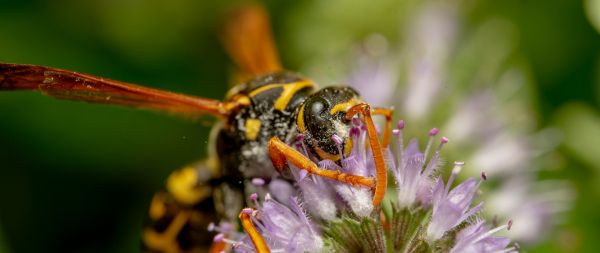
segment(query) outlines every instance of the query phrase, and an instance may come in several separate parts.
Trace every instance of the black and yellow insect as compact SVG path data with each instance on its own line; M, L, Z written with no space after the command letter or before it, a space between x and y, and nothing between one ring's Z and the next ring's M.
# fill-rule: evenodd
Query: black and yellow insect
M383 167L382 147L388 146L391 110L380 108L372 109L362 101L356 91L348 87L330 87L319 90L314 82L295 73L283 70L280 64L264 10L255 6L247 6L234 12L224 28L224 41L225 47L239 68L238 79L243 81L228 92L225 101L220 101L167 92L64 70L32 65L0 64L0 90L39 90L44 93L58 98L138 107L188 115L212 115L222 119L214 128L211 135L211 150L208 159L174 171L167 180L165 188L157 192L151 201L141 236L143 250L147 252L202 252L210 250L220 251L225 245L211 245L213 233L206 230L209 223L221 220L235 221L241 208L245 205L245 195L254 190L251 179L259 178L267 184L275 177L285 181L289 179L285 170L289 162L312 173L353 184L360 184L374 188L374 202L381 201L385 187L385 177L376 174L377 180L320 169L310 158L338 161L353 149L349 136L352 125L352 117L359 113L363 115L369 134L370 144L377 167ZM380 114L386 116L386 131L380 145L370 114ZM288 144L299 139L305 144L311 157L303 157Z

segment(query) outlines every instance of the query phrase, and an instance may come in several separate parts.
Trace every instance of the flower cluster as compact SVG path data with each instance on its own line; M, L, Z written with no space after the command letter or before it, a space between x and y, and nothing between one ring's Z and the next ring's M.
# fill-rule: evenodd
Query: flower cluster
M446 156L457 157L469 161L460 177L475 176L484 168L492 181L485 187L493 190L493 194L485 194L487 217L511 218L520 225L511 230L510 237L528 246L556 237L551 231L566 218L565 214L573 205L575 194L574 187L564 180L546 179L540 175L558 168L553 159L556 155L556 148L563 137L558 129L540 127L536 121L534 83L526 58L521 55L517 40L518 28L509 20L493 16L473 22L465 20L474 9L471 1L439 1L433 0L415 1L408 4L404 1L386 1L377 5L367 0L355 0L351 8L337 9L333 7L343 4L343 0L329 0L327 5L340 13L322 12L323 4L319 1L306 5L302 12L293 13L292 20L319 20L322 26L305 26L302 22L290 23L298 38L291 47L305 64L301 71L320 83L331 83L343 80L358 91L366 102L377 105L393 105L399 114L414 125L425 126L434 124L442 126L448 136L452 137L453 144L445 150ZM357 19L366 10L372 13L390 13ZM327 43L311 43L316 36ZM354 27L354 29L339 29L339 27ZM365 37L365 31L375 32Z
M220 232L215 238L215 242L225 242L236 252L314 252L434 252L511 252L517 250L517 246L509 246L511 240L493 235L500 230L510 229L512 222L490 229L478 214L484 203L473 204L481 182L487 178L483 172L480 180L471 178L453 187L453 182L463 166L464 162L455 162L451 175L445 183L440 173L440 150L449 140L443 136L435 149L434 144L438 129L429 130L429 142L422 153L415 138L405 147L403 137L404 122L400 121L397 128L392 131L396 153L385 147L384 158L387 169L395 177L385 200L381 205L373 206L373 188L352 185L336 180L323 178L290 164L298 196L291 197L285 202L279 202L268 194L259 202L257 193L249 196L254 207L244 209L240 215L246 233L212 229ZM349 135L354 144L351 153L338 161L322 160L317 162L320 168L374 179L376 172L374 157L368 143L368 133L361 121L355 121ZM294 145L299 152L312 159L304 146L301 135Z

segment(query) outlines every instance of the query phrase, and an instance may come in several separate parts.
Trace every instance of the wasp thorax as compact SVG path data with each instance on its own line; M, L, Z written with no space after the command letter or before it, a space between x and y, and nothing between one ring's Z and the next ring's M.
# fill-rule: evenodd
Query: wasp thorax
M307 145L312 153L323 159L328 159L336 161L348 154L352 148L352 142L349 137L352 124L351 120L346 119L346 112L353 106L361 102L356 91L348 87L328 87L313 94L306 99L298 114L298 127L301 133L305 136L304 141Z

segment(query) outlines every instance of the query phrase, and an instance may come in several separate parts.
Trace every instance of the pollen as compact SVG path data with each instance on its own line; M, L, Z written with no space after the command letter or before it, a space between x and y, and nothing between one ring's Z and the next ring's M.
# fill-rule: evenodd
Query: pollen
M261 121L257 119L249 119L245 122L245 126L246 132L245 131L246 139L252 141L256 140L260 131L261 125Z

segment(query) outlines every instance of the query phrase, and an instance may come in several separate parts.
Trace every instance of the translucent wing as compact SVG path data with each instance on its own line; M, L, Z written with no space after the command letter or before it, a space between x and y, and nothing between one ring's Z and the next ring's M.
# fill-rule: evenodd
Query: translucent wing
M232 12L224 26L223 37L223 43L225 48L233 60L239 67L241 82L250 78L279 71L282 69L270 27L270 25L266 11L261 7L254 5L250 5L239 8Z
M113 104L163 111L191 116L197 116L205 114L224 117L229 114L228 104L217 100L196 97L164 91L127 83L61 69L33 65L11 64L0 63L0 90L39 90L45 94L61 99L76 100L96 103Z

